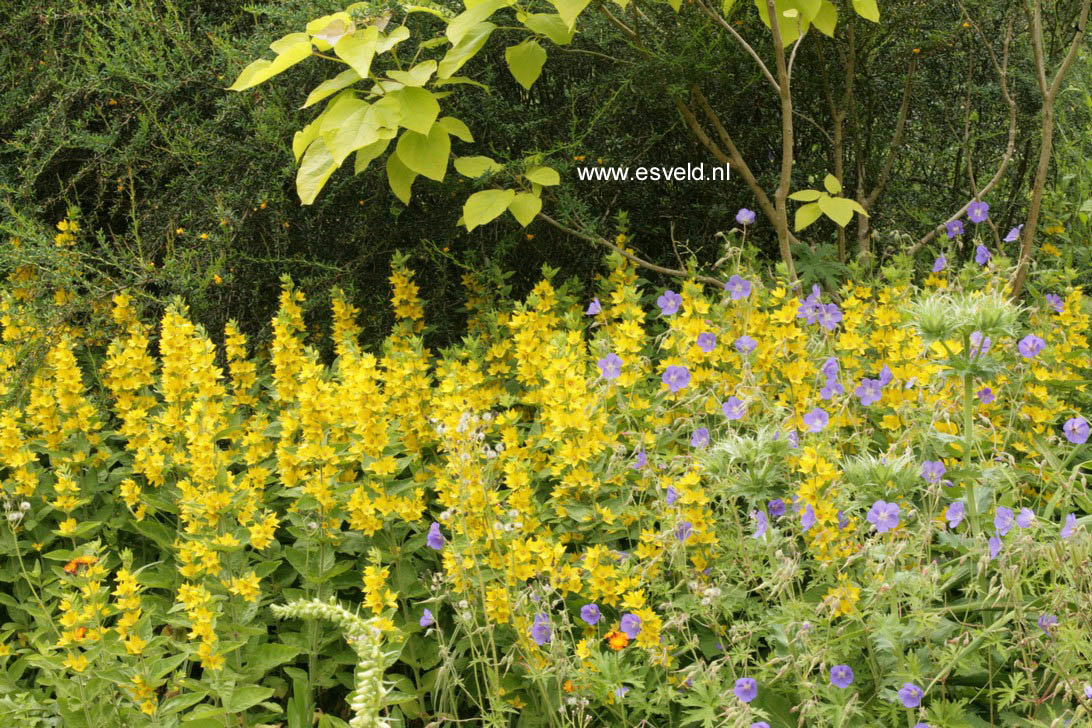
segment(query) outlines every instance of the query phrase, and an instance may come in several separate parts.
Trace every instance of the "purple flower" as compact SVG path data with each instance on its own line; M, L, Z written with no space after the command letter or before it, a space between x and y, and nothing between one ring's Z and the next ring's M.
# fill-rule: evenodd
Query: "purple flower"
M1055 311L1057 313L1062 313L1064 309L1064 303L1060 296L1050 293L1052 294L1046 294L1045 298Z
M925 461L922 466L921 476L929 483L936 483L940 481L942 477L946 472L946 468L942 461Z
M932 269L932 273L938 273L942 271L946 268L947 261L945 256L943 253L938 257L936 258ZM950 235L949 237L954 237Z
M1076 527L1076 518L1075 514L1071 513L1066 516L1064 524L1060 531L1060 538L1066 540L1072 536Z
M962 220L958 219L946 223L945 227L949 240L964 233L964 226ZM933 272L939 272L938 270Z
M709 353L713 351L716 345L716 335L709 332L704 332L697 337L697 344L705 353Z
M668 366L665 370L662 376L663 383L667 385L672 393L676 393L689 385L691 377L687 367L683 366Z
M828 331L832 331L844 318L842 313L836 304L832 303L821 308L818 317L819 324Z
M919 706L922 698L925 692L918 686L912 683L907 682L898 692L898 696L906 708L915 708Z
M677 500L679 495L677 490L674 487L668 486L665 501L667 505L673 505Z
M1014 512L1009 508L1002 506L998 506L995 515L994 524L997 531L1000 536L1005 536L1011 529L1014 522Z
M973 331L969 336L970 347L969 348L969 354L973 357L983 356L991 348L992 341L988 336L984 336L981 331Z
M753 538L760 538L766 531L768 527L768 519L764 511L759 510L751 511L750 515L756 522L755 533L753 534Z
M770 728L770 724L764 721L758 721L751 724L750 728Z
M1042 351L1045 346L1045 341L1041 338L1033 334L1030 334L1019 341L1018 348L1020 354L1026 358L1032 358Z
M868 406L879 401L883 397L880 381L867 378L863 378L861 384L855 389L855 393L860 399L861 405Z
M615 690L614 695L619 698L624 698L627 693L628 693L630 689L628 686L622 685Z
M836 357L832 356L826 359L820 368L820 372L830 379L834 377L839 373L840 369L838 361Z
M839 688L846 688L854 682L854 674L852 669L847 665L836 665L831 668L831 673L830 680L833 685Z
M1025 225L1021 224L1011 229L1004 239L1004 242L1014 242L1019 239L1022 229Z
M1063 427L1063 431L1067 440L1074 444L1083 444L1088 440L1090 432L1090 427L1088 422L1082 416L1077 416L1066 421Z
M1043 614L1037 619L1037 624L1047 636L1050 636L1050 628L1057 625L1058 619L1055 615L1049 614Z
M885 386L893 380L893 374L888 365L885 364L881 371L878 381L881 386Z
M725 285L725 290L729 292L731 300L736 301L748 297L751 292L751 282L737 275L732 275L729 280Z
M813 507L810 504L806 506L801 518L801 526L805 532L811 529L815 524L817 520Z
M821 397L825 400L831 399L835 395L843 394L845 390L844 386L834 378L827 379L826 385L820 390Z
M768 502L767 508L771 516L772 516L776 519L784 515L786 511L786 507L784 501L780 499L775 499Z
M993 391L989 387L985 387L976 393L978 397L984 404L988 404L994 401L995 397Z
M627 613L620 619L620 625L623 632L625 632L630 639L635 639L641 631L641 618L632 613Z
M582 606L580 613L581 619L589 625L595 626L601 618L601 613L599 607L594 603L590 603Z
M541 647L551 641L551 633L549 616L545 612L541 612L536 615L534 623L530 631L531 636L537 645Z
M988 543L990 551L990 560L995 559L999 555L1002 545L1000 537L996 535L989 537Z
M748 225L753 224L756 218L756 213L753 211L746 208L741 208L737 213L735 218L738 223L742 225Z
M642 449L637 452L635 462L631 466L631 468L636 469L641 469L647 465L647 456L646 451Z
M1084 697L1088 700L1092 700L1092 685L1085 684L1083 691Z
M757 343L754 339L746 335L741 335L734 343L735 348L742 354L747 354L755 350Z
M661 308L662 315L667 316L675 314L678 310L682 303L682 296L669 289L657 299L657 305Z
M613 380L619 377L621 373L621 369L623 362L621 358L615 354L612 353L598 360L597 364L604 378L609 381Z
M749 703L757 696L757 682L752 678L741 678L736 681L733 692L742 702Z
M746 411L746 404L734 396L723 403L722 410L725 416L729 420L734 420L741 419L744 415Z
M812 288L811 294L802 302L798 309L797 318L805 318L808 324L814 324L819 314L823 309L820 299L821 293L819 285L815 284Z
M1015 520L1017 526L1021 528L1029 528L1035 520L1035 514L1030 508L1024 507L1016 517Z
M946 511L945 516L948 522L949 527L954 529L961 523L965 515L965 504L961 501L955 501L949 505Z
M422 616L419 620L419 625L424 628L428 627L435 623L434 615L429 609L425 608Z
M434 550L442 550L445 544L445 538L441 532L441 528L439 522L433 522L430 527L427 537L427 545Z
M842 510L838 510L838 526L839 530L845 529L849 525L849 521L848 517L844 514Z
M797 432L794 430L788 434L787 438L792 448L797 448L799 444L799 440Z
M918 722L912 727L915 728L930 728L930 725L926 723L922 722Z
M888 503L882 500L876 500L870 509L867 516L867 521L873 524L873 525L879 533L883 533L898 526L899 520L900 507L894 503Z
M702 427L694 431L690 443L692 447L699 448L704 448L709 444L710 440L709 429Z
M986 265L992 257L991 254L984 244L976 247L975 261L980 265Z
M816 433L822 431L829 422L829 414L822 409L817 407L805 414L803 420L804 424L808 426L810 432Z
M586 315L591 316L598 315L601 311L601 305L599 299L595 296L586 311Z
M976 224L984 222L988 217L989 206L987 203L980 201L975 201L970 204L968 208L968 218Z
M692 533L692 525L690 521L685 521L678 526L676 530L676 537L680 542L684 542L689 538Z

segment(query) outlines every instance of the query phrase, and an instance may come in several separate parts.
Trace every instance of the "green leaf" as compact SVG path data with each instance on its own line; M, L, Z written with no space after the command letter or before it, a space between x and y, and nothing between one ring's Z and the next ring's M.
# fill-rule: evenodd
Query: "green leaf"
M490 87L482 83L464 76L454 76L444 79L439 78L432 84L436 87L441 87L447 85L462 85L464 84L476 86L486 91L490 91Z
M540 75L547 56L546 51L533 38L529 38L517 45L508 47L505 52L505 58L508 66L513 76L521 86L529 90Z
M566 24L559 14L553 13L528 14L519 13L516 18L533 32L546 36L557 45L566 45L570 43L574 33Z
M515 191L510 189L502 190L492 189L477 192L470 196L463 205L463 216L468 232L493 220L504 212L515 197Z
M438 66L437 76L441 79L449 78L478 52L488 39L491 33L497 26L487 21L472 27L463 37L458 44L451 47L440 62Z
M478 4L470 7L450 21L446 29L445 33L451 44L456 45L471 31L473 27L485 20L498 9L511 3L507 0L485 0Z
M681 5L681 0L667 0L668 4L677 14Z
M266 674L274 668L284 663L292 661L300 652L300 648L288 645L275 643L266 643L259 646L250 652L246 661L247 670L252 673L256 673L260 678L264 678Z
M361 80L360 75L354 70L350 68L340 73L336 76L321 83L310 93L305 102L300 108L306 108L355 83Z
M474 141L473 137L469 129L465 123L454 117L446 116L438 119L438 123L451 135L456 137L465 142L470 143Z
M440 124L436 123L426 136L413 131L405 131L398 140L396 151L399 158L410 170L436 181L442 181L445 175L450 155L450 139L448 133Z
M542 207L542 202L540 198L532 193L523 192L516 195L509 205L508 210L524 228L535 218Z
M395 152L387 157L386 169L390 186L396 197L408 206L411 195L411 186L417 175L405 165Z
M589 0L549 0L550 4L554 6L567 27L571 32L574 28L575 20L591 1Z
M311 205L321 189L337 166L323 139L318 138L308 147L297 172L296 185L298 195L303 205Z
M415 87L424 85L436 70L437 64L435 60L427 60L416 65L408 71L398 71L396 70L388 71L387 74L390 78L407 86Z
M273 695L274 689L260 686L244 686L242 687L235 687L232 691L229 699L225 701L225 707L232 713L240 713L253 706L265 700Z
M876 0L851 0L857 14L864 18L873 22L879 22L879 11Z
M842 189L841 183L833 175L828 173L825 177L823 184L828 193L832 195L837 195L841 193Z
M409 38L410 34L409 29L403 25L395 29L390 33L385 36L381 35L378 39L376 46L376 54L379 55L386 52L398 44Z
M810 202L817 200L823 194L817 190L808 189L796 192L789 195L789 199L797 201Z
M796 41L802 33L806 33L810 24L802 0L775 0L775 11L779 19L779 29L783 48ZM763 22L767 27L771 27L768 9L766 0L753 0ZM785 10L797 10L803 17L790 19L783 16Z
M726 17L730 14L735 5L738 0L723 0L722 7L722 14Z
M372 144L357 150L355 159L354 170L354 174L359 174L365 170L374 159L378 158L387 148L390 142L389 138L379 140Z
M227 90L239 91L247 89L257 85L280 73L310 56L312 52L310 38L305 34L292 34L297 37L293 43L278 45L281 49L276 58L272 61L261 59L255 61L244 68L233 84ZM277 43L280 44L293 36L288 36Z
M373 143L379 139L378 129L368 122L368 112L371 106L364 102L357 102L361 104L347 116L339 127L327 132L327 125L324 123L322 136L336 164L340 166L349 155L358 149Z
M812 22L815 27L821 32L829 37L833 37L837 21L837 8L828 0L822 0L822 5L818 13Z
M525 175L528 180L535 183L546 186L554 186L560 184L560 179L557 171L551 168L542 166L544 167L535 167L528 170Z
M804 205L797 209L794 220L794 228L797 233L812 224L820 217L821 213L818 203L813 202L809 204Z
M479 177L487 172L497 172L503 169L503 166L490 158L485 156L466 156L464 157L457 157L454 161L454 166L457 172L462 175L471 178L475 178Z
M422 88L414 87L407 87L391 93L386 97L396 100L401 108L401 117L398 123L403 127L422 134L428 134L439 114L440 108L435 96L432 92Z
M335 21L350 22L351 18L350 14L342 11L317 18L309 22L306 27L306 32L312 36L322 33Z
M321 114L320 116L310 123L305 126L302 130L295 132L293 139L293 151L296 164L299 164L301 156L308 147L319 135L322 118Z
M852 220L854 210L852 201L845 198L824 196L819 199L817 203L823 214L829 217L836 222L839 226L844 227Z
M334 48L335 54L350 65L362 79L368 77L371 63L375 53L378 34L378 27L370 25L347 36L342 37Z

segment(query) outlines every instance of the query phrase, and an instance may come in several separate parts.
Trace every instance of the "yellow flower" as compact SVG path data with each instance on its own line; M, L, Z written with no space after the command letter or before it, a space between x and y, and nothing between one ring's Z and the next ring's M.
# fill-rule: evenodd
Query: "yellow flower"
M68 653L66 658L63 663L64 666L78 673L81 673L88 667L89 663L88 659L82 654Z
M78 525L76 520L71 517L60 523L56 532L59 535L63 537L69 537L74 536Z

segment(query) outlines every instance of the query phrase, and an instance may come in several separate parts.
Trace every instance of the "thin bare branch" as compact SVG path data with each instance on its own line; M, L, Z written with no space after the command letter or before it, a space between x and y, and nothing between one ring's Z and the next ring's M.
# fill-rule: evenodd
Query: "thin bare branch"
M712 19L726 29L729 33L754 60L762 73L767 80L773 87L775 91L779 91L778 83L764 62L754 49L727 21L720 13L713 10L708 7L703 0L694 0L695 4Z

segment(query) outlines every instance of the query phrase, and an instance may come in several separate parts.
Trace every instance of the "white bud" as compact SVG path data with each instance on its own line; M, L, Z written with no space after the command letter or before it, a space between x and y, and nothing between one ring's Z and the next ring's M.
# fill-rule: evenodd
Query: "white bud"
M26 511L30 510L31 506L31 504L27 501L22 501L20 504L20 509L25 512Z

